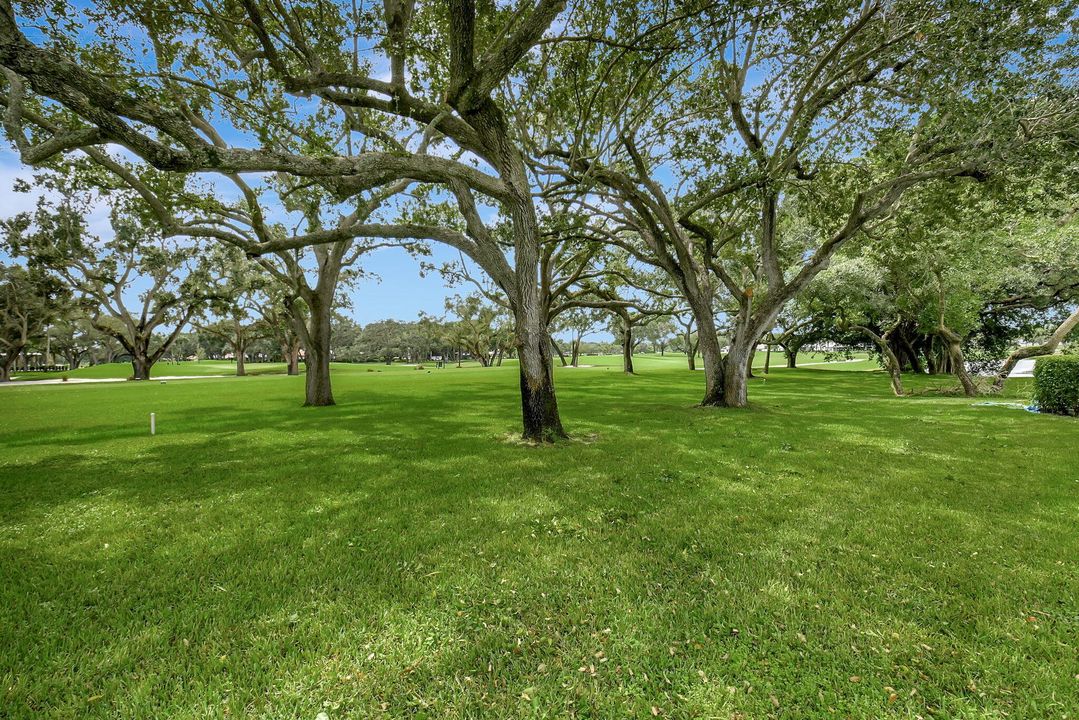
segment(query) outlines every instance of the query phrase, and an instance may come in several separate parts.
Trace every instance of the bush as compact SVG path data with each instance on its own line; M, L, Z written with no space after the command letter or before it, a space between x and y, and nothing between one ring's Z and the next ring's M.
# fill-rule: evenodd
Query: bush
M1079 355L1061 355L1040 358L1035 362L1034 377L1034 402L1042 412L1079 416Z

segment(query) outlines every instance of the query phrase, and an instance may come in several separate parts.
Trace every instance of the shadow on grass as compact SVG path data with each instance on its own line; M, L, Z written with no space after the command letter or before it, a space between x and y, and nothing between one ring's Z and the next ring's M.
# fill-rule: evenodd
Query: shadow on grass
M172 385L110 395L95 388L52 417L26 417L22 428L4 428L0 541L4 619L0 654L12 716L31 711L86 716L158 713L189 717L226 706L233 715L315 716L328 701L334 713L648 716L653 706L683 716L737 712L762 717L780 707L821 715L833 707L860 716L1031 710L1049 693L1067 697L1073 623L1059 608L1077 585L1056 563L1077 550L1068 498L1074 489L1058 425L1028 415L986 415L965 401L891 398L880 375L802 369L751 383L752 407L742 412L692 407L701 379L687 372L559 376L560 405L571 433L596 433L597 441L546 448L517 447L498 441L519 422L514 371L454 378L342 376L336 385L338 407L299 408L299 383L271 378L175 391ZM161 434L152 439L119 421L159 411ZM1025 619L1035 610L1060 618L1035 635ZM903 688L903 698L890 705L884 686ZM973 662L983 696L968 690ZM100 417L106 398L114 425Z

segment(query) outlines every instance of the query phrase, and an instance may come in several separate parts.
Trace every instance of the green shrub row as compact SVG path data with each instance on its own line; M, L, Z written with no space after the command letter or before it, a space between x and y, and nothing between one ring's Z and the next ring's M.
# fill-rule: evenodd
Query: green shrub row
M1066 415L1079 416L1079 355L1061 355L1040 358L1035 362L1034 377L1034 402L1042 412L1047 412Z

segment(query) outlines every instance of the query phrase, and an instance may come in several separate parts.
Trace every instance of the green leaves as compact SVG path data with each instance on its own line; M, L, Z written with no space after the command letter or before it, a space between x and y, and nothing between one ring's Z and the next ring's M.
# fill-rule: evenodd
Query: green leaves
M1079 415L1079 356L1075 355L1041 357L1035 362L1033 403L1043 412L1065 415Z

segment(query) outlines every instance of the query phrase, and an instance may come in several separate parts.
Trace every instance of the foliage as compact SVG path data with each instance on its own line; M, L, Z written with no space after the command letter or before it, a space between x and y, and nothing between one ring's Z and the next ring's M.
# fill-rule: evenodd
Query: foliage
M1079 415L1079 355L1060 355L1038 358L1035 363L1033 403L1043 412L1067 415Z
M10 369L18 356L29 343L43 336L47 326L61 316L68 306L71 294L57 279L37 268L32 267L28 269L20 265L8 265L0 263L0 366L2 373L0 380L8 380Z
M225 297L226 289L218 284L221 279L198 245L166 240L154 225L144 226L135 210L121 198L114 198L110 216L112 237L104 238L88 232L85 210L67 201L57 207L43 198L34 213L23 213L4 221L6 249L25 258L31 266L44 269L69 287L94 330L116 339L132 357L136 378L147 379L151 367L169 350L169 346L194 316ZM158 336L157 331L168 327L167 333Z

